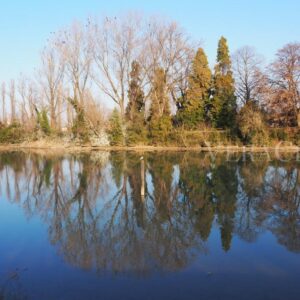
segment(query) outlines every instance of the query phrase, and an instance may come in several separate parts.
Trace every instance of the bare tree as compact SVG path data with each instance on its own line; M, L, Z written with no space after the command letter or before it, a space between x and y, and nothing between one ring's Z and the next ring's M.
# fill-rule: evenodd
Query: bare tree
M34 82L30 79L23 76L19 78L18 83L17 89L19 97L19 101L18 103L21 108L21 118L22 124L28 128L28 129L32 129L35 125L35 107L38 103L39 102L39 98L37 88Z
M264 75L261 68L262 66L263 60L256 52L254 48L246 46L239 49L234 53L233 58L233 69L235 77L236 95L242 106L250 101L252 101L258 104L260 101L263 79Z
M106 18L99 23L95 22L93 26L94 49L93 54L95 65L95 71L93 75L93 79L103 93L116 103L119 107L122 115L125 115L125 106L127 94L130 70L132 61L137 58L141 45L141 41L139 28L141 28L141 22L139 16L131 16L123 19L121 18Z
M5 125L6 121L6 89L5 82L3 82L1 87L1 91L2 105L2 121Z
M150 85L154 73L157 68L162 68L166 72L168 92L174 101L185 92L187 85L187 80L190 63L194 55L194 51L189 39L182 29L175 22L164 22L156 18L146 19L142 20L138 15L133 15L122 18L106 18L100 23L94 23L94 59L96 68L93 78L102 91L120 107L120 111L124 116L127 99L127 93L129 81L129 77L132 61L138 61L142 68L141 77L142 85L145 91L146 99L150 97Z
M188 76L192 60L195 54L193 46L189 38L182 28L180 28L176 22L165 22L158 19L153 19L148 25L146 30L145 45L142 55L143 59L141 65L143 65L150 80L156 68L159 67L163 68L166 74L167 85L170 96L176 103L177 98L185 95L188 85Z
M38 73L38 81L40 85L45 99L49 108L50 116L50 122L52 128L60 128L61 124L60 120L62 100L62 93L61 93L63 81L64 69L64 61L57 51L53 46L51 42L48 47L41 53L41 67Z
M16 119L16 103L15 86L15 81L13 80L11 80L10 85L10 89L9 93L11 108L11 123L13 123Z
M91 126L92 127L97 130L101 130L103 127L106 121L106 111L104 106L95 98L94 97L92 92L87 90L86 94L85 105L85 115L89 122Z
M62 120L63 110L64 98L65 100L63 89L63 85L61 84L58 89L57 92L56 110L56 126L58 130L61 130L62 128Z
M270 78L270 83L271 95L269 99L269 108L273 114L277 114L284 124L285 125L296 125L300 126L300 115L299 111L300 107L300 43L289 43L277 52L275 61L269 67L271 77Z
M83 107L84 103L85 92L88 87L91 75L92 59L92 40L90 37L89 21L85 26L78 22L74 22L70 28L60 32L56 36L55 46L60 56L60 64L64 64L65 73L70 83L73 94L72 98L76 99Z

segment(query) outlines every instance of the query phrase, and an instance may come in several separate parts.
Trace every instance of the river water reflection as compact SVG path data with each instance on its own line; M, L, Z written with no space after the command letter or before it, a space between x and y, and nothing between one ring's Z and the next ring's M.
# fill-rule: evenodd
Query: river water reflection
M58 155L15 152L2 152L0 159L0 299L266 299L300 299L299 277L300 271L300 164L292 154L284 161L272 159L266 155L258 154L249 157L236 154L232 158L227 155L191 152L152 152L140 154L132 152L98 152ZM140 167L144 163L144 173Z

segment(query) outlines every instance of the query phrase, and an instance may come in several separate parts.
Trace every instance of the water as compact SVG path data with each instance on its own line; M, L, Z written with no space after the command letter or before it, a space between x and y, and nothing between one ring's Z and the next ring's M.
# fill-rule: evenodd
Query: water
M143 153L145 174L141 172L141 154L129 152L93 152L89 154L62 155L7 152L0 155L0 299L300 299L299 279L300 273L300 164L294 155L288 155L285 161L259 154L251 156L201 153L193 152Z

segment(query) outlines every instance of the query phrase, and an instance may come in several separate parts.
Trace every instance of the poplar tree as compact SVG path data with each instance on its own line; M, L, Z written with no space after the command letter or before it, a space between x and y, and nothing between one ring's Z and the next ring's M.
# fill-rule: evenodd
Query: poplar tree
M199 48L196 54L192 64L192 68L191 73L189 77L189 86L186 98L183 102L180 109L178 110L177 119L180 122L178 123L185 126L188 128L195 128L204 121L207 121L207 106L209 101L211 85L211 71L209 67L207 57L203 49Z
M142 143L146 141L147 131L146 132L145 113L145 99L141 81L140 76L140 66L138 62L134 61L131 67L130 79L128 93L128 105L127 105L125 117L127 125L127 143L130 144Z
M172 128L172 124L170 114L170 110L169 99L167 93L166 75L164 70L161 68L157 68L154 73L152 81L151 98L151 103L149 119L149 134L153 142L163 141L161 142L165 142Z
M215 126L223 128L230 128L234 127L236 116L236 101L234 83L233 74L231 68L231 61L228 48L227 41L224 37L221 37L218 44L217 59L217 63L215 67L214 74L213 86L214 94L212 101L212 109L213 122Z

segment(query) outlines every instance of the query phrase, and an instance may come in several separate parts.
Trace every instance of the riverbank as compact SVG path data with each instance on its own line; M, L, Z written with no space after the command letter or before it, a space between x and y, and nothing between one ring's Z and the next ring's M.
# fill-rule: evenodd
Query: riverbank
M42 141L25 142L17 144L0 144L0 151L32 150L40 150L60 152L62 151L69 152L99 151L134 151L138 152L159 151L182 151L225 152L274 152L300 152L300 147L295 145L289 144L285 142L280 142L272 146L261 146L249 145L245 146L237 145L199 146L186 147L180 146L151 146L147 145L131 146L110 146L92 145L88 144L84 145L77 143L57 141L40 140Z

